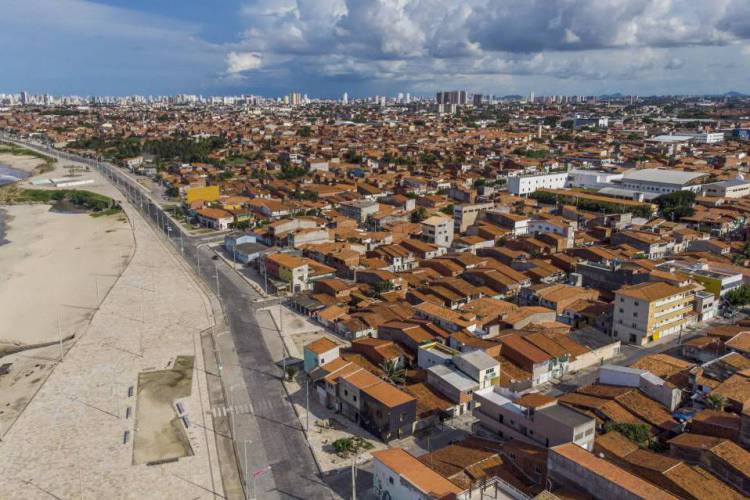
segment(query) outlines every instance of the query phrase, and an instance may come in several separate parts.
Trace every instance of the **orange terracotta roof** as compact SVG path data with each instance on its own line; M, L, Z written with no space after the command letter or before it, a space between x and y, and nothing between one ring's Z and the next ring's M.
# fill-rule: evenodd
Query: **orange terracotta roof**
M420 490L424 494L436 498L440 498L452 494L457 494L462 491L459 487L446 479L422 463L415 457L406 451L400 448L393 448L384 450L372 452L372 456Z

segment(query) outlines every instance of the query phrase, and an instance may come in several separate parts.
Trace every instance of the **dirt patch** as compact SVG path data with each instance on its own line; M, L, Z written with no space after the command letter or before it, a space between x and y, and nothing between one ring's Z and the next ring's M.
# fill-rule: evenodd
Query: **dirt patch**
M138 376L136 415L136 426L133 449L133 464L155 463L182 458L194 454L183 424L175 408L175 401L190 396L192 385L194 356L177 356L172 369L142 372Z

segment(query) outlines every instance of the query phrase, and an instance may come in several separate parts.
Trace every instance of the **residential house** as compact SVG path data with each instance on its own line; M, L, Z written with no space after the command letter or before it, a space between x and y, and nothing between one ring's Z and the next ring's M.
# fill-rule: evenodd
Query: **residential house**
M581 489L594 498L606 498L610 500L677 500L677 497L610 462L572 443L566 443L549 449L547 468L549 478L553 484L574 489Z
M426 219L421 222L422 230L422 238L428 242L434 244L439 247L451 247L454 235L454 224L452 219L448 217L435 215Z
M427 500L456 497L463 490L425 465L407 451L400 448L391 448L389 449L372 452L373 462L373 486L376 497L380 499L403 500Z
M695 286L678 287L664 282L647 282L641 284L623 287L615 292L613 335L623 342L638 345L646 345L665 336L677 334L683 331L687 326L696 322L697 316L695 309Z
M556 399L539 393L528 393L521 396L499 387L491 387L475 392L476 405L472 413L478 420L478 425L481 431L489 432L492 436L502 439L516 439L543 447L551 447L566 443L573 443L588 450L593 449L596 423L595 419L558 403Z
M328 363L339 357L340 353L340 346L326 337L321 338L309 343L304 346L304 369L306 373L310 374L315 368Z

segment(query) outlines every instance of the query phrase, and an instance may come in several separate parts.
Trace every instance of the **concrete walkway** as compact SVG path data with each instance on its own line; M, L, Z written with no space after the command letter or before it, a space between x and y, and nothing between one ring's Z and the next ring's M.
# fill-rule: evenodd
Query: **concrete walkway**
M213 424L210 412L206 372L200 336L212 323L211 311L202 293L152 230L129 203L122 204L133 225L136 247L132 261L104 301L87 329L79 333L73 345L0 444L0 496L5 499L62 498L222 498L224 494L218 463ZM166 367L178 354L195 356L195 370L191 395L183 403L192 423L188 436L196 455L158 466L133 465L132 446L133 426L134 394L138 372ZM89 189L123 199L97 172L91 172L97 183Z

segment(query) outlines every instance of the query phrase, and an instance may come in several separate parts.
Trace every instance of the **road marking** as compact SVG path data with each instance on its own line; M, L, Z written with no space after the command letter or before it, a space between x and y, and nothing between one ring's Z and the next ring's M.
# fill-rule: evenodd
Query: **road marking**
M229 415L250 414L254 413L253 407L251 403L245 403L247 404L242 404L230 406L215 406L211 408L211 412L214 417L224 417Z

